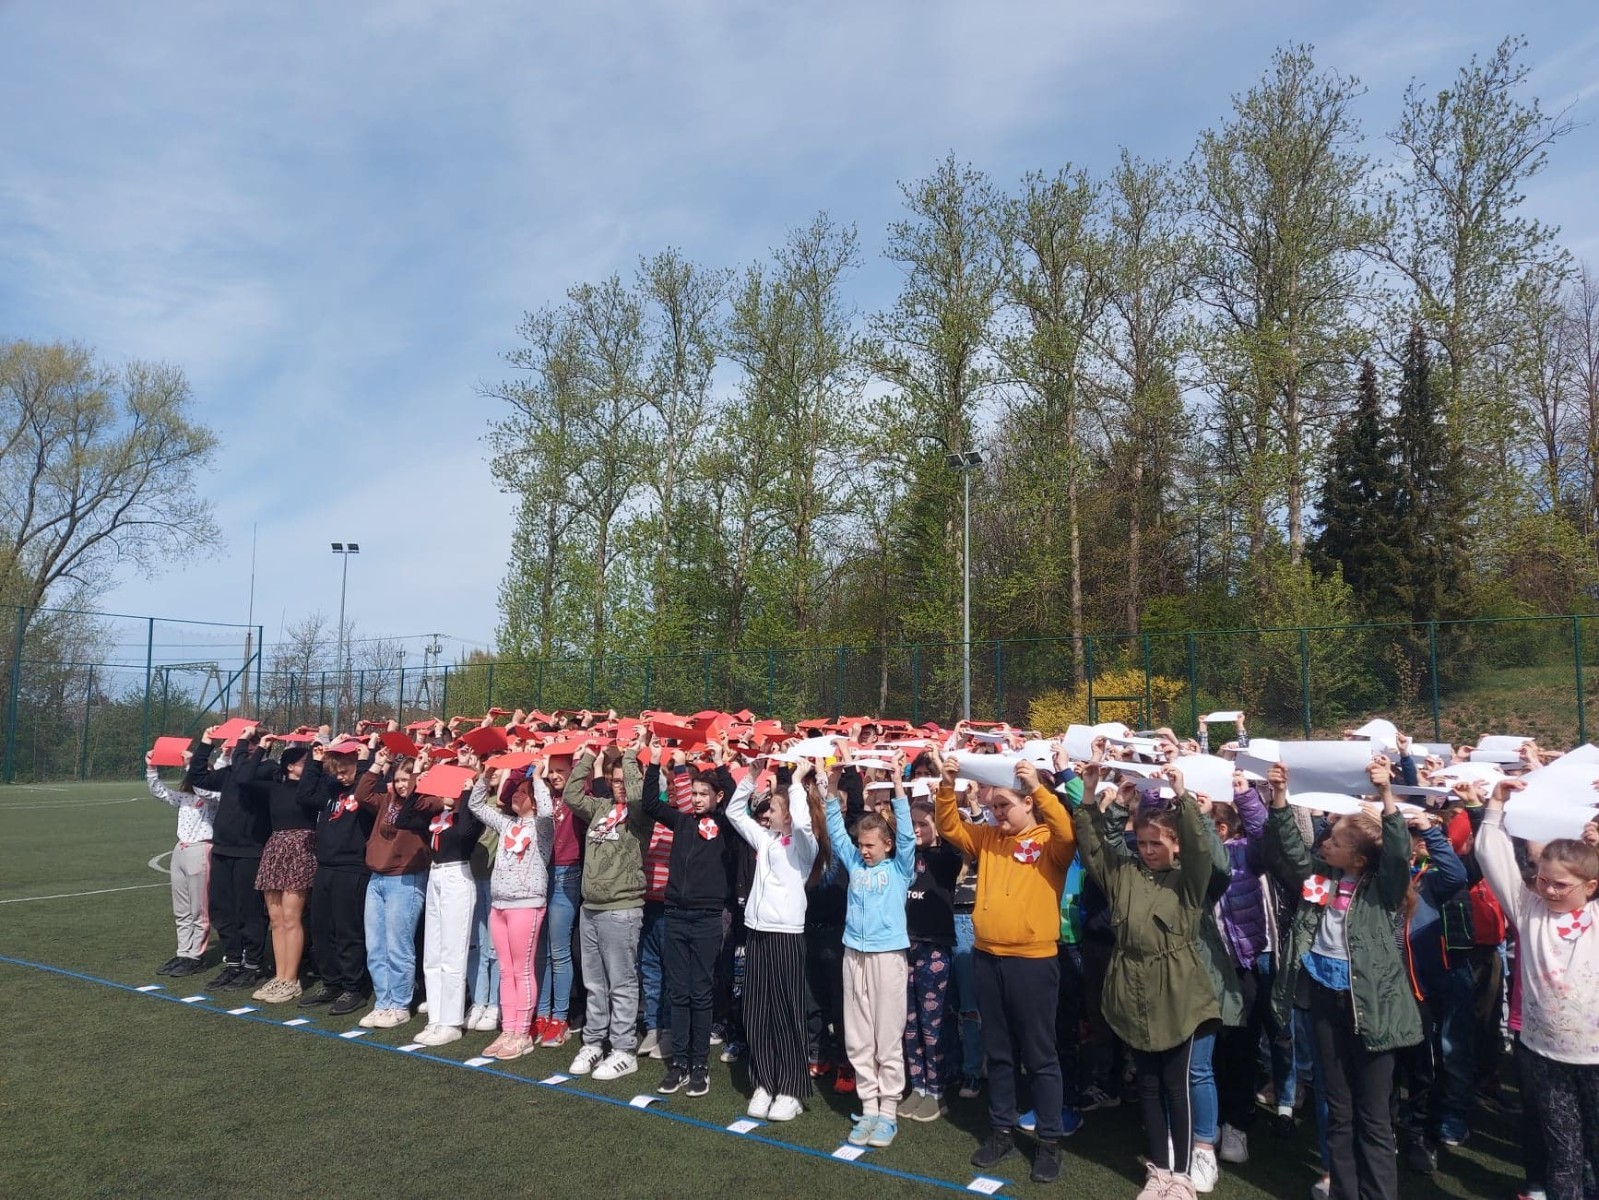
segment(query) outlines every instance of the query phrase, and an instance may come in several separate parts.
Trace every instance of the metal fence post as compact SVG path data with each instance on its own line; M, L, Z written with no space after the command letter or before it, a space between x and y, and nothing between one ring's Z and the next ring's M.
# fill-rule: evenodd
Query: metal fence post
M1003 721L1003 657L1002 642L996 638L994 646L995 698L994 717L995 721Z
M450 716L448 702L448 692L451 667L447 664L443 669L443 675L439 705L441 719L447 722Z
M255 690L257 713L261 712L262 680L262 674L264 659L264 625L256 626L256 686Z
M1428 622L1429 669L1432 720L1434 741L1441 740L1437 647L1437 621L1433 620Z
M766 714L769 718L773 713L775 706L775 651L769 647L766 653L767 659L767 689Z
M21 669L26 629L26 607L18 606L16 610L16 622L10 674L5 744L4 782L10 784L15 780L15 753L17 728L19 716Z
M1311 712L1308 632L1301 627L1299 635L1302 717L1304 738L1310 741L1312 725Z
M170 681L171 674L170 670L163 670L163 699L160 726L164 731L167 727L169 713Z
M1186 633L1187 668L1190 698L1190 729L1197 734L1199 717L1198 708L1196 661L1196 634L1191 630Z
M1094 688L1093 636L1085 635L1083 640L1085 675L1085 723L1094 725L1096 716L1093 694Z
M404 693L405 669L402 663L399 668L396 701L396 722L404 729Z
M1149 632L1141 633L1142 647L1143 671L1145 680L1144 691L1144 719L1146 727L1151 727L1155 724L1152 710L1151 659L1151 644Z
M597 658L591 657L589 661L588 682L588 699L587 706L591 711L596 705L596 678Z
M1573 648L1577 707L1578 731L1577 737L1579 743L1586 744L1585 697L1581 617L1572 616Z
M83 781L87 776L91 712L94 687L94 665L90 664L88 670L88 678L86 690L78 778Z
M917 726L921 724L921 649L920 642L912 645L912 674L913 678L912 707L912 724Z
M841 717L844 710L844 700L846 648L840 644L835 653L835 700L834 709L836 714Z
M153 664L154 618L149 618L147 622L147 654L141 742L141 750L149 748L152 744L150 733L151 695L153 680Z
M643 702L642 709L650 710L653 681L653 655L646 655L644 671Z
M495 664L492 660L487 667L487 680L485 713L494 707L493 699L494 693Z

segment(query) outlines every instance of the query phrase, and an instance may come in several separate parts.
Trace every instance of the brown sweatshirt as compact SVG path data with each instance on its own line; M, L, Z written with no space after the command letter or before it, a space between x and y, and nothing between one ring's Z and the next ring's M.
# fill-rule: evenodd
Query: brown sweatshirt
M397 827L394 822L404 803L375 772L367 771L360 776L354 796L357 803L375 814L375 822L366 842L366 865L374 874L398 875L427 871L431 857L427 841L422 835Z

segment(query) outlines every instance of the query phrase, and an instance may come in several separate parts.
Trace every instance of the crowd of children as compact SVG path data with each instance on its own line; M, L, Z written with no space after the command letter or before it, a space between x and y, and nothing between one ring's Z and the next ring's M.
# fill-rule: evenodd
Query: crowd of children
M739 715L492 713L482 719L273 734L238 720L193 739L175 782L148 766L150 792L179 811L171 869L177 952L157 973L197 973L214 929L222 966L207 986L395 1028L426 1016L415 1042L440 1047L475 1029L498 1034L482 1054L506 1061L577 1038L569 1073L613 1081L661 1059L660 1094L707 1095L710 1053L748 1064L750 1118L793 1121L819 1085L858 1097L848 1143L886 1148L909 1122L938 1122L951 1092L986 1098L988 1131L970 1160L986 1171L1027 1145L1035 1182L1059 1177L1063 1141L1130 1087L1145 1131L1143 1200L1189 1197L1215 1189L1222 1164L1247 1162L1260 1114L1286 1136L1301 1112L1315 1123L1323 1169L1312 1196L1398 1200L1404 1168L1429 1173L1442 1150L1464 1144L1478 1095L1521 1108L1526 1200L1582 1200L1599 1161L1599 828L1581 810L1599 800L1599 749L1554 755L1521 738L1432 752L1396 731L1361 730L1365 782L1345 795L1295 795L1289 765L1240 737L1211 756L1206 739L1101 727L1054 736L963 723L950 730L883 721L782 724ZM1556 775L1566 791L1538 824L1545 841L1510 836L1506 809L1519 814ZM1520 1101L1498 1087L1507 1043Z

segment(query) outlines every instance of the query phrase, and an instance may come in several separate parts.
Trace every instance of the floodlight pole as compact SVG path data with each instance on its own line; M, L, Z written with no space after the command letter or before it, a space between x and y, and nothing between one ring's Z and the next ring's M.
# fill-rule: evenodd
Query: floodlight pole
M971 467L963 462L961 469L963 484L963 675L963 720L971 720L971 594L970 493Z
M333 709L332 735L340 733L342 689L348 676L348 649L345 636L345 621L349 556L359 552L359 544L331 543L332 552L342 557L341 599L339 616L337 665L340 673Z

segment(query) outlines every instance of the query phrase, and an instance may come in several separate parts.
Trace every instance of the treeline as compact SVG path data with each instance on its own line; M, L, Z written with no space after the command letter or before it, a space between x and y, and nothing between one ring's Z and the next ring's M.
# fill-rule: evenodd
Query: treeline
M1128 150L1104 173L1069 164L1004 186L951 156L904 190L905 212L883 241L904 282L890 308L862 315L849 297L861 256L856 229L824 213L793 232L767 259L735 270L702 266L669 249L525 317L490 437L494 477L517 499L517 529L501 597L502 659L639 656L670 651L959 641L961 631L963 476L947 459L979 451L971 477L973 633L982 640L1586 611L1599 573L1599 279L1569 259L1553 230L1524 211L1523 195L1571 124L1526 94L1525 43L1511 38L1442 87L1414 81L1384 137L1372 139L1356 117L1359 81L1316 64L1308 47L1285 48L1181 163L1147 161Z

